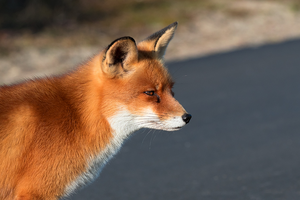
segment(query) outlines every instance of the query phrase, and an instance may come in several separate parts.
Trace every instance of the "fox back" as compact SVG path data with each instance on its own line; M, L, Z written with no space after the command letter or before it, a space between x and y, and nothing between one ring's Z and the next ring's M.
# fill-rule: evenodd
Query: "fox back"
M191 117L173 96L172 87L174 82L164 66L163 59L166 49L175 32L178 23L174 23L152 35L137 45L132 37L123 37L114 41L105 49L86 63L75 70L63 75L32 80L13 85L0 87L0 199L9 200L25 200L42 199L53 200L61 198L70 194L79 188L94 180L111 157L117 153L125 139L138 129L147 128L171 131L178 130L188 123Z

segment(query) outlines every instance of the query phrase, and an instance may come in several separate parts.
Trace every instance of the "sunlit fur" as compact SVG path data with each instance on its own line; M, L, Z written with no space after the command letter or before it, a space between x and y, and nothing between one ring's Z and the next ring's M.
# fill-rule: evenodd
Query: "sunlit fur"
M181 117L186 112L173 96L171 90L174 83L162 61L163 52L155 55L154 48L155 39L143 41L136 46L132 39L125 38L118 41L72 72L61 76L32 80L19 84L0 87L0 200L39 200L43 199L52 200L68 195L96 178L105 164L120 148L125 139L133 132L141 128L150 128L171 131L180 129L185 124ZM177 23L167 29L168 37L163 40L169 42L174 33ZM121 50L126 52L121 59L114 59L114 54ZM152 96L147 95L144 91L155 91L156 95ZM116 62L112 64L106 61L110 52L109 59ZM162 48L168 45L164 42ZM162 32L161 37L165 37Z

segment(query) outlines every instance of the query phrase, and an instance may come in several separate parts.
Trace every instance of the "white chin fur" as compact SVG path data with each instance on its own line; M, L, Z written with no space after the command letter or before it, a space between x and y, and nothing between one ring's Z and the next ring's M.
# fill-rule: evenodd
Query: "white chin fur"
M183 120L181 116L167 116L168 118L164 120L161 120L157 114L152 111L152 109L145 109L143 112L135 114L131 113L126 109L123 107L117 114L113 116L108 120L111 126L114 130L114 135L118 137L123 139L130 135L133 132L141 128L148 128L169 131L174 131L178 130L187 124L183 121ZM164 114L167 115L169 114Z
M143 112L143 115L139 116L137 116L136 120L140 127L143 128L148 128L161 130L170 131L174 131L178 130L187 124L183 121L183 120L181 116L169 116L169 118L165 120L161 120L158 115L151 110L152 109L148 109Z

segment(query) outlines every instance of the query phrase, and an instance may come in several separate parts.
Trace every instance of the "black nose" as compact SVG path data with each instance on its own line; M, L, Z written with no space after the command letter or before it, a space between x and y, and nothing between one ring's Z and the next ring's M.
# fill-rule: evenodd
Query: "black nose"
M186 124L189 123L189 122L192 117L192 115L186 113L186 115L185 113L182 117L183 120Z

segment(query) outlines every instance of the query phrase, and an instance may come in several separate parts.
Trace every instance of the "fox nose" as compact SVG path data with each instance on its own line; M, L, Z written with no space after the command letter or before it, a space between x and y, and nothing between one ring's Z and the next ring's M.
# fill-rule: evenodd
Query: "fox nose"
M185 113L182 117L183 120L186 124L189 123L189 122L192 117L192 115L186 113L186 115Z

